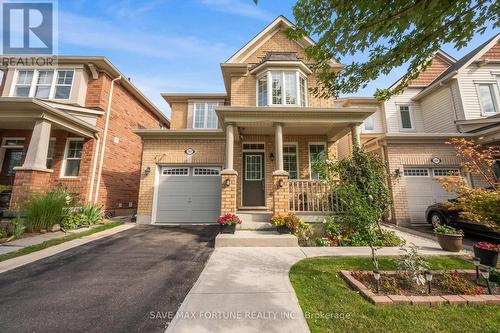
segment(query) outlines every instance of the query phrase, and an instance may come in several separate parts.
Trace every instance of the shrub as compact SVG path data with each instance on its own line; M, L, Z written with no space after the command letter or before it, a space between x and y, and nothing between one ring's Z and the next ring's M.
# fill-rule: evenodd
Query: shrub
M55 224L61 224L68 211L69 196L63 190L57 190L55 191L48 192L42 195L38 194L34 195L26 202L25 207L27 213L26 222L26 229L30 232L40 231L42 229L50 230Z
M241 224L242 222L237 215L231 213L227 213L225 214L220 216L217 221L219 225L232 225Z
M419 286L424 285L426 281L424 273L431 268L428 263L423 257L418 254L418 248L412 243L408 249L403 247L402 246L400 250L404 253L401 254L397 264L397 269L400 274L408 279L408 281L416 283Z
M321 247L328 247L337 246L337 241L335 240L333 240L327 237L320 237L315 239L315 245Z
M11 222L12 224L12 232L11 236L15 238L17 238L21 236L24 233L25 227L22 222L20 217L19 215Z
M463 237L463 232L462 230L458 230L453 227L445 225L440 225L435 228L434 227L434 232L442 234L451 235L462 235Z
M4 185L0 184L0 193L6 192L10 192L12 188L12 186L6 185Z
M308 242L313 235L313 229L311 225L299 219L299 221L295 229L294 230L294 235L297 236L298 240L302 243Z
M65 230L67 230L77 228L83 226L90 225L91 223L87 216L85 214L76 212L71 213L65 217L61 224L61 228Z
M81 213L85 215L88 219L90 224L95 224L101 221L102 219L102 210L100 206L96 204L83 204L81 208Z
M302 227L304 227L305 223L301 221L301 219L296 215L292 212L287 212L289 213L278 213L273 215L271 219L270 223L276 227L285 226L293 231L295 231L302 222Z
M276 213L278 214L273 214L273 215L270 222L272 225L277 227L284 226L286 225L287 213Z
M475 286L467 280L459 275L457 271L452 272L446 271L441 274L440 284L446 289L451 291L451 293L461 295L479 295L484 293L484 288L479 287Z

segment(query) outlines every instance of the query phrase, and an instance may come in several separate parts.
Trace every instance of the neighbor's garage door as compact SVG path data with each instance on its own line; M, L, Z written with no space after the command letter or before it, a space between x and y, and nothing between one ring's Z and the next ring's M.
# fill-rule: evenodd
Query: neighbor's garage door
M404 174L406 185L409 214L412 222L425 222L425 212L428 206L435 203L445 201L450 198L456 197L455 193L450 193L444 190L441 184L436 177L450 175L459 175L459 170L455 168L404 168Z
M157 199L156 208L156 217L155 222L160 223L216 223L220 210L220 167L202 166L190 167L180 166L178 167L162 167L160 170Z

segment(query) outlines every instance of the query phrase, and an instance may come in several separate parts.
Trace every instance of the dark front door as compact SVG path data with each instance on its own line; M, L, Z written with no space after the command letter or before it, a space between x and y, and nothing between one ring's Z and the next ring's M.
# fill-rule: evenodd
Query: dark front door
M15 172L14 167L20 166L22 161L23 155L23 149L6 149L3 163L0 175L0 184L8 185L12 185L14 177Z
M265 206L265 184L264 161L264 153L243 153L243 206L248 207Z

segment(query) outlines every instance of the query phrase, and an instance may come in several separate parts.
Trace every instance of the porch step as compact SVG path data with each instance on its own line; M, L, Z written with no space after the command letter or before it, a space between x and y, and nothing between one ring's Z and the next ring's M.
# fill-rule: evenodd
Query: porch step
M241 224L236 227L237 230L248 230L253 231L257 230L264 231L268 230L269 231L276 231L276 227L272 225L268 222L248 222L246 221Z
M235 214L242 220L243 223L248 222L265 222L269 223L272 216L272 212L266 211L239 211Z
M296 236L288 234L280 234L274 231L254 231L238 230L233 234L219 234L215 240L215 247L288 247L298 247L298 240Z

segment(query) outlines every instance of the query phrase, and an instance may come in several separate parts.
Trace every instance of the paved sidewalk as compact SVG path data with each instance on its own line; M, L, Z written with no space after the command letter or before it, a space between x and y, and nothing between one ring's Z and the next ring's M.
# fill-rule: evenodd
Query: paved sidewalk
M316 247L302 248L255 248L234 247L230 248L216 248L205 269L179 309L178 313L167 329L166 333L200 332L238 332L242 333L273 332L309 332L309 328L304 318L288 276L291 266L302 259L320 256L368 256L372 253L368 247L345 247L323 248ZM441 250L436 241L398 231L398 235L420 247L420 253L426 255L448 255L453 254ZM399 255L399 248L383 248L378 251L378 255Z

